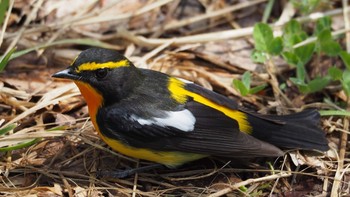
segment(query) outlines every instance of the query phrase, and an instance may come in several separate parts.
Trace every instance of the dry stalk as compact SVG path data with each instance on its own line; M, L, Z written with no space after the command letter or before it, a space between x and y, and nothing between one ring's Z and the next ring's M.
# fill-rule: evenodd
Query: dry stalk
M246 185L255 183L259 182L268 181L274 180L279 178L288 177L292 175L290 172L282 172L280 173L271 175L264 177L254 179L250 179L234 184L227 188L221 190L217 192L210 195L208 196L211 197L219 197L229 193L235 190L240 189L238 188Z
M137 183L139 179L137 178L139 178L139 174L137 173L135 173L134 178L133 186L132 191L133 189L132 196L132 197L136 197L137 193ZM136 168L139 168L139 160L138 161L137 159Z
M342 132L341 134L340 141L340 148L339 152L338 165L334 178L333 185L331 191L331 197L335 197L340 196L340 192L341 182L342 179L344 174L342 173L344 170L344 162L348 140L348 135L346 132ZM349 120L346 116L344 119L344 126L343 126L345 130L349 130Z
M141 65L145 64L146 65L147 60L148 60L156 55L166 48L170 46L173 42L172 40L169 40L169 42L165 42L165 43L157 47L146 54L142 56L143 57L134 63L137 65Z
M298 43L299 44L294 45L293 48L297 48L314 42L317 40L317 37L310 37L308 38L307 39L303 41ZM344 34L346 33L347 35L350 30L350 28L344 28L346 29L342 29L332 32L331 33L332 37L338 36L339 35Z
M269 82L272 87L274 93L275 99L277 102L282 103L281 100L282 98L283 100L283 101L287 106L292 107L293 105L293 104L289 99L281 90L279 86L279 83L275 74L276 68L276 67L271 59L271 57L268 57L268 60L266 66L266 70L270 77L270 78ZM282 110L281 108L280 110Z
M173 45L178 45L196 43L202 43L212 41L235 39L246 36L250 36L253 31L253 27L247 27L247 28L219 31L221 32L206 33L188 36L179 37L175 39L171 38L174 39ZM118 33L118 37L119 36L126 39L131 41L140 46L153 47L164 44L164 43L169 41L171 39L150 38L146 38L142 36L137 36L130 32L125 30ZM325 16L329 16L338 15L342 13L342 9L338 9L330 11L323 13L315 13L308 16L304 17L297 18L297 20L302 22L309 21L314 21ZM280 24L278 25L272 25L273 28L277 30L284 24ZM340 34L344 33L348 30L345 29L340 31L334 32L334 34L338 32Z
M345 29L350 29L350 19L349 19L350 17L349 13L348 0L342 0L343 9L344 21L345 25ZM346 42L345 40L346 45L346 49L349 54L350 52L350 32L348 31L347 30L346 37Z
M148 12L152 10L160 7L173 1L174 0L158 0L160 1L155 1L155 2L144 7L134 12L127 13L123 14L107 16L96 17L89 19L83 20L76 23L74 24L77 25L82 25L96 23L107 22L112 21L129 19L132 17L140 15Z
M7 49L5 53L6 54L13 48L14 48L21 37L25 31L26 28L35 17L37 14L44 1L45 0L38 0L35 5L34 5L32 10L26 19L23 26L22 25L16 36L12 41L8 48Z
M71 186L67 180L62 173L59 173L60 178L61 177L63 184L67 190L68 191L68 195L69 197L73 197L74 196L72 187Z
M49 105L55 104L62 100L70 98L81 94L76 91L73 92L58 98L50 100L48 99L43 99L42 102L37 103L36 105L20 114L10 121L6 123L3 127L5 127L13 123L17 122L22 119L26 117L31 114L35 113L36 111L45 107ZM76 87L73 83L63 87L67 90L65 91L68 92L72 90L77 88Z
M138 30L134 33L141 34L145 34L153 32L160 30L167 31L165 30L177 29L193 23L212 18L224 15L228 13L243 9L251 6L266 2L266 0L257 0L253 1L248 1L244 2L234 5L226 7L223 9L213 11L200 15L190 18L178 21L174 21L168 24L163 25L165 26L160 26L149 29L144 29Z

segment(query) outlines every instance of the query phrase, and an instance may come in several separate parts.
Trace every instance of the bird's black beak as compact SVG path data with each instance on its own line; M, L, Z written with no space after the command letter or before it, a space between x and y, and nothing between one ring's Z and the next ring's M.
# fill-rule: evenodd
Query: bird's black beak
M67 69L60 71L52 75L52 77L57 78L62 78L67 79L76 80L80 77L70 68L67 68Z

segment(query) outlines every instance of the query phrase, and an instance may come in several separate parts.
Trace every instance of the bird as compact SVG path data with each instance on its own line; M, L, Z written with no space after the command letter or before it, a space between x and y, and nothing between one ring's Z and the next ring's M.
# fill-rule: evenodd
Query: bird
M287 115L270 115L262 114L240 106L237 101L205 88L192 82L163 73L155 70L138 68L128 59L117 51L103 48L90 48L81 52L67 68L52 75L52 77L72 80L76 84L87 104L90 118L101 139L114 150L127 156L157 163L171 168L175 168L189 162L209 156L235 158L277 157L284 155L287 150L307 150L324 152L329 149L325 132L320 127L320 115L316 109L311 109Z

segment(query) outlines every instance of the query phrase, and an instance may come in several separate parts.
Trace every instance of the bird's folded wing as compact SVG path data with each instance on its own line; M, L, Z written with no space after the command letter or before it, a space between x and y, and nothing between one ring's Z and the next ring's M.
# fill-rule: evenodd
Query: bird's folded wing
M223 113L215 109L195 101L191 100L184 107L180 112L186 112L172 117L167 116L162 117L144 119L140 117L136 118L131 115L128 119L120 118L118 113L109 111L104 119L104 125L111 137L114 137L133 147L150 149L160 151L173 151L195 153L199 154L232 157L246 157L269 156L279 156L284 153L278 148L272 145L259 140L245 133L239 131L237 121L228 117ZM191 123L193 123L193 130L190 129ZM124 128L120 128L120 125L124 125ZM184 125L182 129L181 125Z

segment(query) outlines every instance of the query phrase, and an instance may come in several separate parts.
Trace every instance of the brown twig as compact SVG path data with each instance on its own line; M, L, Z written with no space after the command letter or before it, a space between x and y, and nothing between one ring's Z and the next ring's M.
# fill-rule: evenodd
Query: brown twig
M164 25L164 27L160 26L149 29L144 29L138 30L132 33L141 34L146 34L152 32L157 31L161 29L165 31L168 30L175 29L204 20L216 17L225 15L225 14L246 8L255 5L265 2L267 1L265 0L255 0L253 1L247 1L234 5L226 7L222 9L209 12L201 15L195 16L191 18L185 19L178 21L174 21L168 24Z
M282 101L287 105L292 108L293 104L289 99L281 90L279 86L279 83L276 76L276 67L270 57L269 56L266 64L266 70L270 77L270 78L269 82L272 87L274 94L276 102L277 102L281 103L281 99L283 99ZM282 110L281 108L280 110ZM283 114L283 111L282 112Z
M348 140L348 135L346 132L342 132L340 138L340 147L339 152L338 165L335 176L334 177L333 185L331 191L331 197L338 197L340 194L340 189L339 191L342 182L341 181L343 177L344 174L342 173L344 169L344 162ZM346 116L343 120L344 120L344 126L343 126L345 130L349 130L349 120Z
M287 177L291 176L291 173L283 172L280 173L271 175L259 178L254 179L250 179L231 185L230 186L230 187L223 189L217 192L210 195L208 196L211 197L217 197L222 196L231 192L235 190L240 189L238 188L246 185L255 183L265 181L269 181L274 180L280 178Z
M350 16L349 13L348 0L342 0L343 10L344 19L345 29L350 29L350 18L349 20ZM346 34L346 40L345 38L346 48L347 52L350 53L350 34L349 30Z
M5 53L6 54L13 48L14 48L21 37L25 31L26 28L35 17L36 16L38 11L42 4L43 4L44 0L38 0L35 5L34 5L32 10L26 19L23 26L20 29L17 33L15 38L13 39L11 43L7 49Z

